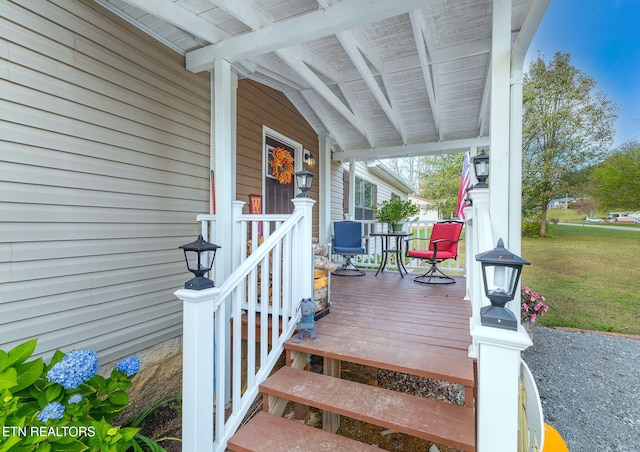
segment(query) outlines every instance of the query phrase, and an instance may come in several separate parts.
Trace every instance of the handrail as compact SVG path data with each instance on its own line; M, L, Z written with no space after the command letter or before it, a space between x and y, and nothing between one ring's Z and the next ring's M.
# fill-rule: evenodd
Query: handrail
M291 215L285 217L286 221L279 226L274 233L269 236L239 267L235 269L233 273L220 287L221 292L219 296L223 298L227 297L237 285L237 281L248 276L249 272L257 266L277 244L279 244L286 234L293 229L303 215L301 211L296 211ZM253 216L242 216L237 221L261 221ZM269 218L274 219L271 215Z
M222 452L244 418L258 393L259 386L268 376L282 354L284 342L289 339L295 330L299 317L295 301L311 295L313 287L311 220L313 200L294 199L295 209L292 215L241 215L243 202L235 202L232 210L234 231L230 255L236 268L219 287L197 291L181 289L175 293L183 302L183 451ZM264 242L257 246L255 240L250 253L247 257L247 226L265 223ZM214 215L198 215L204 233L213 229L213 222L223 221ZM257 238L258 229L254 228L252 238ZM269 317L273 327L269 337Z

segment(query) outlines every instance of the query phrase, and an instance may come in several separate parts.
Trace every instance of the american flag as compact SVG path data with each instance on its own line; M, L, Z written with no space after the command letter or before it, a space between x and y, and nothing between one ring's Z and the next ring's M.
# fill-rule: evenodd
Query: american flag
M464 156L463 163L462 172L459 189L458 196L457 204L455 213L455 217L456 217L462 220L465 220L464 209L466 205L465 199L466 195L466 191L470 185L470 178L469 155L468 151Z

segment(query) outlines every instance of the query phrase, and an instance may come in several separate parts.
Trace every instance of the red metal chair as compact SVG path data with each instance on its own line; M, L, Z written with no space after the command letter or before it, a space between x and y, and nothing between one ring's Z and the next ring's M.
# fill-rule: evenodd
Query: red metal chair
M458 244L463 224L462 222L454 221L447 221L434 224L429 239L423 238L411 238L406 240L406 257L425 260L430 266L427 272L414 278L414 282L422 284L438 284L442 285L456 283L455 279L443 273L437 266L442 262L449 259L457 259L458 253ZM409 241L425 241L429 240L428 249L411 249Z

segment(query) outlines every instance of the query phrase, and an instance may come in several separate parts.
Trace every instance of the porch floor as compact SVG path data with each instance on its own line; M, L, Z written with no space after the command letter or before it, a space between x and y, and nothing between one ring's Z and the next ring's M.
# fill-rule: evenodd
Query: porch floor
M471 343L471 336L469 330L469 320L471 316L471 304L463 299L465 292L465 277L455 277L455 284L437 286L417 284L413 280L415 275L410 273L402 279L397 272L389 271L381 272L376 278L375 271L367 271L365 276L359 277L332 276L330 284L330 314L318 323L319 333L329 329L328 325L340 325L349 334L384 344L395 343L406 347L434 348L434 350L466 357Z

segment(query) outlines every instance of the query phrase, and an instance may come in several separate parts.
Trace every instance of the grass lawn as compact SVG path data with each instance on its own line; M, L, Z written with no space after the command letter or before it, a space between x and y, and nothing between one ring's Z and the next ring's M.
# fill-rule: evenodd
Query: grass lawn
M522 256L532 263L523 270L522 282L533 290L544 295L550 308L548 314L538 320L542 326L560 326L640 335L640 232L631 230L616 230L601 228L554 225L550 231L551 238L522 238Z

